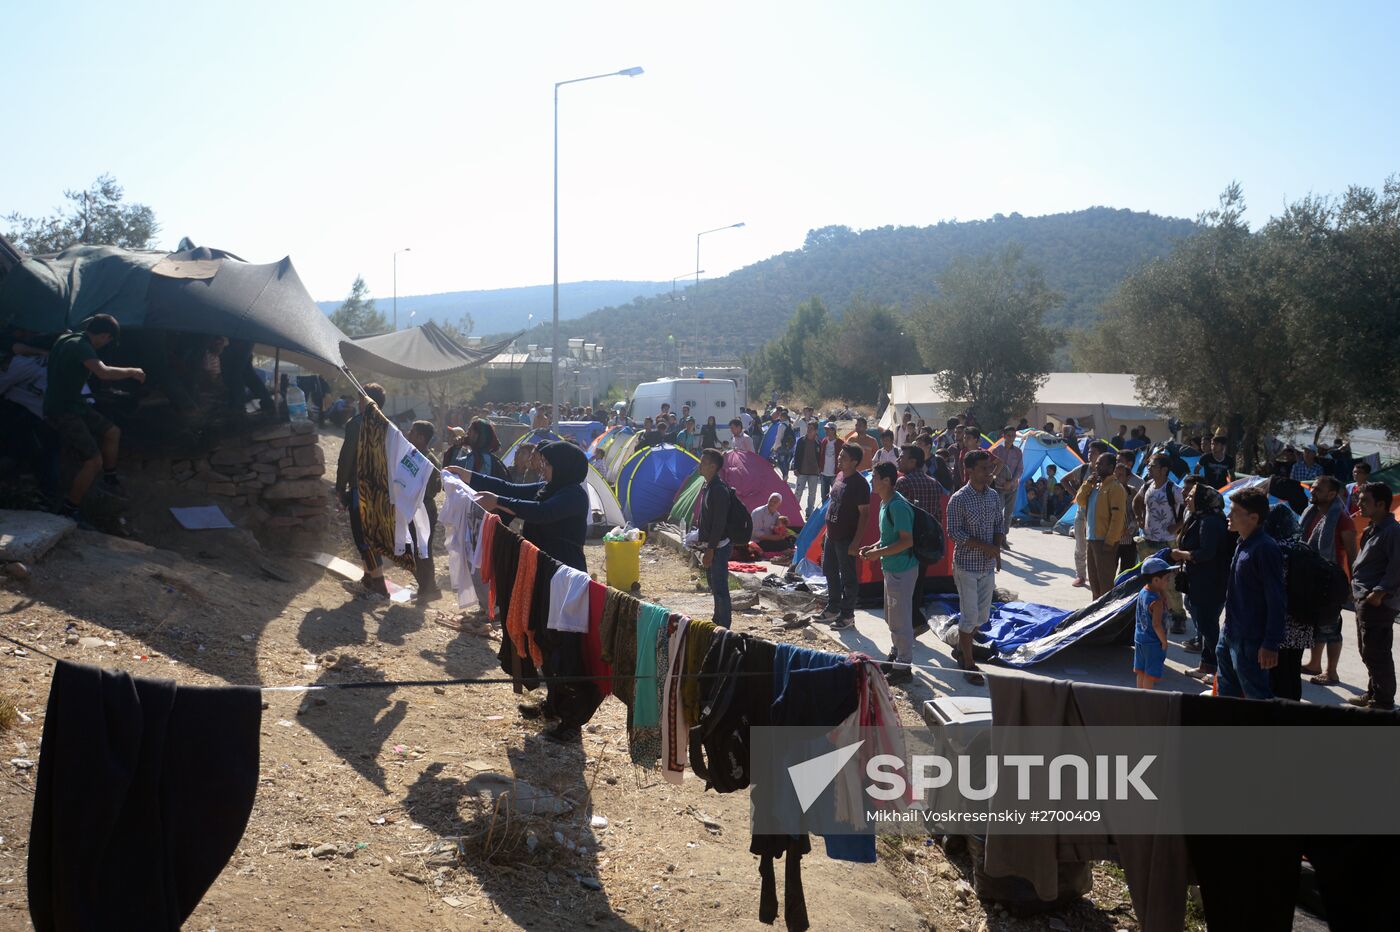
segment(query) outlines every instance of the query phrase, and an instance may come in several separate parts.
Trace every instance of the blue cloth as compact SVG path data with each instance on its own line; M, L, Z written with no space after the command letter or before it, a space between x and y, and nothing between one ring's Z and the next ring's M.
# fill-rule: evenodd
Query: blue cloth
M1157 636L1154 628L1151 609L1153 603L1161 600L1160 596L1145 586L1139 592L1136 598L1135 611L1135 637L1140 640L1149 639L1157 643Z
M994 604L988 622L979 629L997 651L1009 651L1020 645L1034 641L1051 634L1072 612L1034 603L1012 602L1010 603ZM953 616L956 621L961 614Z
M835 726L857 711L859 704L857 692L858 674L856 667L845 655L818 651L780 643L775 646L771 725L804 725ZM876 863L876 842L873 831L866 834L823 835L828 858L864 863ZM814 754L830 750L825 745L812 748Z
M634 695L631 724L633 728L651 727L660 725L660 711L657 699L657 638L664 635L665 624L670 612L664 607L643 602L640 611L636 629L637 649L635 663Z
M1253 642L1277 651L1284 634L1286 595L1282 552L1275 541L1264 531L1258 530L1247 538L1240 539L1233 558L1227 590L1224 627L1232 642L1239 644Z
M1155 679L1160 679L1163 675L1166 652L1155 634L1149 637L1145 637L1140 634L1134 640L1134 663L1133 668L1135 672L1141 672Z

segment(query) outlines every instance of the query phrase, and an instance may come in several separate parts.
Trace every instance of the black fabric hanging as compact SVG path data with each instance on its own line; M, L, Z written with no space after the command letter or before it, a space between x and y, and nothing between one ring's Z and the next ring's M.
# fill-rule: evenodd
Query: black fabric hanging
M52 680L40 755L29 844L28 885L30 916L38 932L109 929L178 930L224 867L244 833L258 783L261 695L256 687L193 687L131 677L127 673L58 661Z

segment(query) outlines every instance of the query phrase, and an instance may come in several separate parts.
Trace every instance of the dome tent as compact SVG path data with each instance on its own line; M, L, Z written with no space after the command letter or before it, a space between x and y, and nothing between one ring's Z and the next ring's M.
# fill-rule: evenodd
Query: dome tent
M613 491L599 472L590 466L585 486L588 493L590 502L589 529L590 536L599 536L614 527L623 526L626 522L625 515Z
M508 468L514 468L517 451L522 445L529 444L536 445L542 441L561 442L569 442L566 438L548 429L533 429L520 437L508 447L506 451L500 455L501 462Z
M779 510L788 520L789 526L794 529L801 528L805 523L800 505L791 488L784 482L770 463L759 454L745 451L732 450L724 453L724 463L719 476L728 485L734 489L745 506L751 511L766 504L771 494L778 493L783 500Z
M1035 480L1046 476L1046 465L1056 465L1060 479L1083 463L1082 458L1061 437L1038 430L1021 431L1016 440L1016 446L1021 449L1023 457L1023 469L1020 485L1017 490L1013 516L1027 521L1031 517L1027 509L1027 497L1024 483L1028 480ZM990 448L994 455L1003 442L1000 440Z
M624 436L618 435L616 439L607 450L602 462L597 466L607 480L615 485L618 479L621 468L636 451L642 435L635 431Z
M639 528L668 516L677 493L686 479L696 471L698 460L687 451L669 444L662 444L635 451L619 470L616 488L618 500L628 521Z
M677 492L668 520L673 524L683 529L687 529L695 522L698 503L704 486L703 479L697 469L683 484Z

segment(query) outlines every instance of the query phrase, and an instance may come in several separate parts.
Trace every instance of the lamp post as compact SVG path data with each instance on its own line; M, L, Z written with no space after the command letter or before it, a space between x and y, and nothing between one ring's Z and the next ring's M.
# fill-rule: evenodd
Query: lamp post
M393 253L393 297L392 301L393 311L393 328L396 333L397 329L397 255L401 252L408 252L412 250L409 246L398 250Z
M552 373L552 423L558 424L560 420L560 391L559 382L562 359L559 328L559 235L558 136L559 88L565 85L615 76L635 77L643 74L643 68L634 66L617 71L558 82L554 84L553 103L553 286L552 293L553 315L553 347L551 359Z
M703 274L704 270L699 270L698 273L694 273L688 270L686 273L673 277L672 281L673 285L673 288L671 300L674 302L676 299L676 284L680 277L688 277L694 274Z
M701 236L711 233L731 229L742 228L746 225L743 221L729 225L700 232L696 234L696 251L695 280L696 295L698 296L698 288L702 271L700 267L701 243ZM696 347L696 367L701 365L699 338L698 315L695 321Z

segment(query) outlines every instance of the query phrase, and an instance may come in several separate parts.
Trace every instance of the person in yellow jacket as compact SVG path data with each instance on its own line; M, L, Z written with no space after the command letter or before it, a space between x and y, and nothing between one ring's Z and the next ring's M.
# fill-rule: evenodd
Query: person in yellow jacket
M1112 453L1103 453L1094 461L1094 469L1080 487L1075 500L1086 521L1087 565L1092 596L1096 599L1112 588L1115 577L1118 544L1125 526L1127 501L1126 489L1113 477L1116 460Z

